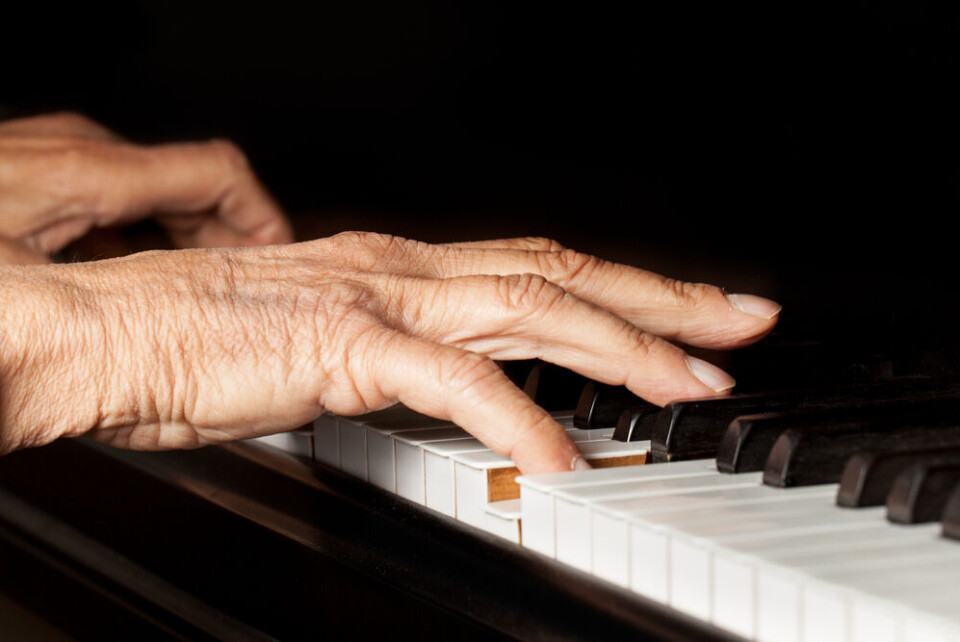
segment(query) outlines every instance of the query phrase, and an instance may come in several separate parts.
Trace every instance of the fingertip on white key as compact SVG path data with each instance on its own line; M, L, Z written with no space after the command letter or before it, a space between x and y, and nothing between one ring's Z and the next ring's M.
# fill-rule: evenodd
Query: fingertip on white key
M570 471L579 471L590 470L593 468L582 455L578 453L571 459L570 466Z

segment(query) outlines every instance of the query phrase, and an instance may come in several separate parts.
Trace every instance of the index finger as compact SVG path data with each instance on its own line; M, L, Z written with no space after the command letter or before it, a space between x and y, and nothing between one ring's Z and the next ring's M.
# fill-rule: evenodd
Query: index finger
M367 373L366 379L376 381L379 392L421 413L451 421L466 430L495 452L511 458L523 474L566 471L588 467L572 439L548 412L536 404L509 380L501 368L492 360L474 353L389 331L382 337L383 345L374 352L382 356L372 365L377 371Z

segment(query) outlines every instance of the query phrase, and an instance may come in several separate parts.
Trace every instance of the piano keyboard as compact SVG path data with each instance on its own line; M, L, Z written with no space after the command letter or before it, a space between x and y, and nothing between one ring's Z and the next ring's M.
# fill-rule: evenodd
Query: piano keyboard
M623 441L623 425L586 429L582 409L553 412L595 468L587 471L519 476L511 461L490 451L461 429L399 407L359 417L322 416L309 428L264 440L361 479L430 509L750 640L804 642L832 640L909 642L960 641L960 543L943 533L960 531L960 490L949 492L960 478L960 462L918 472L918 463L960 447L960 432L952 425L953 403L960 395L956 382L886 380L855 388L878 401L830 392L825 410L818 390L802 398L804 410L769 444L761 440L763 422L790 414L779 404L769 416L740 410L733 420L720 406L737 404L740 396L714 402L678 402L652 414L623 396L620 421L630 421L629 441ZM892 522L882 500L896 495L906 502L925 489L945 521L905 524ZM817 438L831 445L820 461L847 461L846 470L794 470L807 456L801 445L818 443ZM854 509L838 505L838 496L857 495L870 472L870 484L885 483L879 500ZM941 412L927 422L902 398L926 395ZM726 444L721 458L684 455L702 452L704 439ZM758 458L742 454L765 443L765 467L747 463ZM899 459L878 457L889 450L913 456ZM869 454L860 445L865 434L874 436ZM921 432L930 439L925 451L914 437ZM756 430L754 443L747 440L748 426ZM677 422L688 415L693 429Z

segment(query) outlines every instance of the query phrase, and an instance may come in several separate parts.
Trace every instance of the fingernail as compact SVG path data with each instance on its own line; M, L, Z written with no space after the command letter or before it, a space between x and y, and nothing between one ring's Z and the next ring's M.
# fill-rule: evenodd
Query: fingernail
M746 294L727 294L727 298L733 306L745 313L765 319L771 319L781 311L782 307L777 303L771 300L758 296Z
M591 470L592 466L586 461L582 455L578 454L572 458L570 465L570 470L575 471Z
M687 356L687 364L690 370L698 380L716 392L723 392L732 389L735 385L735 381L728 373L708 362L691 356Z

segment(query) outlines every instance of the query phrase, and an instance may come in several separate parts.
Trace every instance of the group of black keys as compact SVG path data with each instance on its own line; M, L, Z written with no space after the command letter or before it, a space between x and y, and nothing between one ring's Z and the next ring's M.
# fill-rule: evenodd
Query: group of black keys
M724 397L674 401L662 407L643 401L624 387L602 384L565 369L542 361L504 362L504 370L533 400L549 411L573 410L574 425L581 429L614 428L612 440L651 441L650 459L653 463L713 458L720 473L763 472L763 484L782 488L839 483L836 504L852 508L885 505L889 522L912 524L941 521L943 537L960 540L960 373L900 368L895 356L845 353L827 345L772 345L744 355L738 365L747 390ZM790 371L788 379L776 374Z

